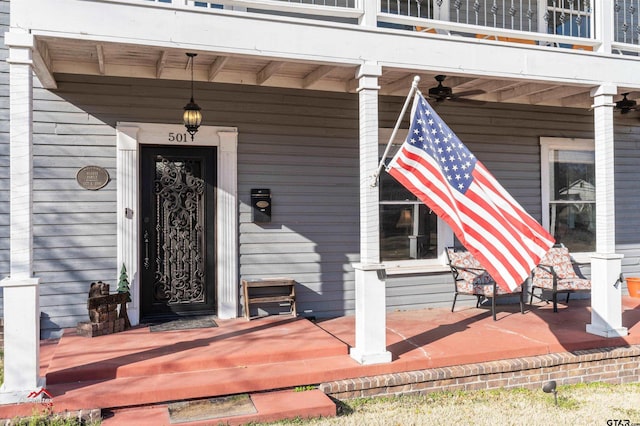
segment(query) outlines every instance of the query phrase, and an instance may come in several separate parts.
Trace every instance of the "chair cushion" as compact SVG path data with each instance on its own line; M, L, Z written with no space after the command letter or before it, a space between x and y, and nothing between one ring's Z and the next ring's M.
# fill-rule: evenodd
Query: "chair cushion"
M579 277L575 272L568 249L565 247L552 247L541 261L540 266L534 267L532 285L536 287L547 289L553 289L553 276L549 271L549 266L553 267L554 272L557 274L557 291L591 290L591 280Z
M574 269L568 249L565 247L552 247L540 262L540 265L546 266L546 268L537 266L534 270L533 282L535 286L543 287L543 285L538 285L536 281L541 280L552 279L553 277L549 270L549 266L553 267L554 272L557 274L559 280L566 279L580 279Z
M477 260L467 251L457 251L449 250L449 258L451 262L451 265L457 268L459 273L459 278L470 284L492 284L494 281L492 277L485 271Z
M591 290L591 280L587 279L579 278L573 279L558 279L557 291L565 291L572 290L570 291L581 290ZM549 289L553 289L553 278L545 278L543 279L534 279L533 285L540 288Z
M489 297L493 296L493 290L494 280L471 253L465 250L458 250L448 249L448 253L451 265L457 269L459 281L456 282L458 292L468 294L481 295ZM500 287L496 285L496 295L509 294ZM523 290L519 287L512 293L517 293Z
M493 284L474 284L474 294L478 294L482 295L486 297L493 297ZM518 294L522 291L522 287L520 286L513 290L512 292L508 292L504 290L499 286L496 285L496 295Z

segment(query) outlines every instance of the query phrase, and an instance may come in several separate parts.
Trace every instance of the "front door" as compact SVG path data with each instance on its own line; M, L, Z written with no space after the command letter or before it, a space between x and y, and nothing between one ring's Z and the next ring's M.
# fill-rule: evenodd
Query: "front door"
M141 222L140 227L141 315L144 320L177 315L215 314L215 218L216 148L169 147L141 146Z

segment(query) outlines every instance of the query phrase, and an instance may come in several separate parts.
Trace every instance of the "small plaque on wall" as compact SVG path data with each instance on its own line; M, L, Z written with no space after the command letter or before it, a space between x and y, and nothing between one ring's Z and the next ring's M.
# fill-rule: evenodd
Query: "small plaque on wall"
M78 171L76 178L79 185L86 189L91 190L98 190L106 186L110 179L108 172L105 168L98 166L85 166Z

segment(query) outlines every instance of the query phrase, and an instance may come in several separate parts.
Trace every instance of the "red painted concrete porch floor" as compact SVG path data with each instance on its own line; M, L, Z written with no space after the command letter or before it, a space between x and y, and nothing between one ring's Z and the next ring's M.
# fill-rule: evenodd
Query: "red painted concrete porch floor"
M92 338L79 337L70 329L58 342L43 342L41 347L42 369L56 411L136 406L171 401L282 389L342 379L579 350L640 344L640 299L623 297L623 325L630 331L627 337L608 339L586 333L585 327L591 320L589 300L573 300L567 305L559 304L559 313L553 313L550 304L539 303L527 308L523 316L516 305L498 305L498 321L492 321L490 309L460 306L453 314L446 308L387 313L387 347L393 358L392 363L362 366L349 356L349 347L355 344L354 317L344 317L313 323L305 319L277 316L247 321L243 319L217 320L219 327L153 333L146 327L139 327L117 334ZM0 406L0 418L9 418L19 414L31 414L32 404Z

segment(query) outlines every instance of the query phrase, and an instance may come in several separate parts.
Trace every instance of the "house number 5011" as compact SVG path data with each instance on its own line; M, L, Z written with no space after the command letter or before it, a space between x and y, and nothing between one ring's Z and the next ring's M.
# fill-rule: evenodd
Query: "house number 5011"
M185 133L178 133L170 132L168 135L168 141L171 142L186 142L187 140L187 134Z

